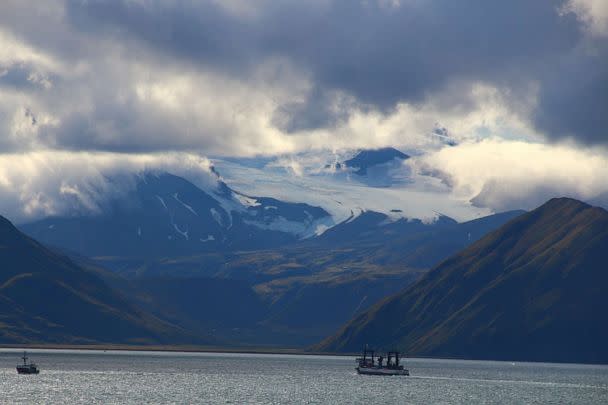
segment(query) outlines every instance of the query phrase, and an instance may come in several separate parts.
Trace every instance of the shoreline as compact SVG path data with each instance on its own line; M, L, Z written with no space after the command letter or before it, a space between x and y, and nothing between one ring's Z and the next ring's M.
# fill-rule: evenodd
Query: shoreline
M186 345L139 345L117 344L6 344L0 344L0 351L7 349L19 349L24 350L31 349L54 350L96 351L100 352L109 351L118 351L180 353L206 353L249 354L286 355L307 356L358 357L361 353L343 353L307 351L303 349L289 348L263 348L229 347ZM439 361L446 360L489 362L552 364L595 366L608 366L608 363L589 363L561 361L510 360L498 359L482 359L451 357L434 357L417 355L411 357L407 356L403 359L435 360Z
M186 353L223 353L246 354L264 354L312 356L332 356L351 357L359 354L354 353L336 353L307 351L303 349L281 348L268 348L220 347L212 346L148 345L108 344L0 344L0 350L7 349L30 349L63 350L118 351Z

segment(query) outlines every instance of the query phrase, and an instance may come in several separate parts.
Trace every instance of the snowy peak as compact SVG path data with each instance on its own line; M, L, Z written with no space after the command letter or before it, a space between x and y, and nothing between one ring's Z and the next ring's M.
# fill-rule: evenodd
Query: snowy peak
M385 147L385 148L361 150L359 153L352 158L344 161L344 166L349 168L356 169L355 173L359 175L366 175L369 168L375 166L388 163L394 160L404 161L410 157L403 152L391 147Z
M373 163L364 158L370 154L345 150L320 150L278 157L270 160L233 159L215 158L213 163L229 186L246 195L271 197L284 201L301 202L320 207L330 213L335 223L339 223L364 211L374 211L383 213L395 220L400 218L419 219L427 222L436 220L439 212L460 222L492 214L489 209L472 206L470 201L457 198L451 194L450 187L440 179L424 172L419 164L420 158L416 150L406 151L412 157L405 160L394 156L402 156L399 150L391 148L388 162L366 167L366 175L358 175L353 172L360 170L344 166L345 161L358 162L357 155L361 160Z
M321 208L302 203L288 203L272 198L263 197L259 198L248 197L240 194L240 199L245 199L248 205L246 211L242 213L243 220L249 225L262 229L289 233L295 235L299 240L320 234L330 227L334 225L334 221L328 212Z
M109 205L107 210L97 215L47 218L21 227L28 233L48 244L72 249L86 255L178 255L230 249L251 249L277 246L315 235L333 224L333 220L325 210L306 204L288 203L271 198L255 198L236 192L220 181L204 190L182 178L168 173L146 173L138 176L133 189L126 193L120 193Z
M139 200L151 200L153 195L157 198L169 216L171 224L184 223L198 223L205 222L205 229L209 229L208 234L218 240L237 223L255 227L259 229L288 233L298 238L304 238L314 235L321 224L329 225L330 216L324 209L301 203L288 203L272 198L248 196L232 189L220 180L217 187L211 190L203 191L184 179L167 173L154 176L147 176L144 181L138 184ZM189 237L184 230L187 226L182 227L174 226L179 235Z

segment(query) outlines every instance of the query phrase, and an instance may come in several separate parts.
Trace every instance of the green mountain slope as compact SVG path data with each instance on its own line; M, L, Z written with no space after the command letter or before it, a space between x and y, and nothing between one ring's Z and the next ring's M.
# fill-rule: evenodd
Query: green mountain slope
M94 274L84 270L65 257L51 251L21 233L6 218L0 217L0 343L40 343L47 342L70 343L97 343L101 342L124 343L151 343L196 341L194 337L134 307Z
M365 344L387 349L398 348L410 355L495 359L552 361L608 362L608 294L608 212L571 199L552 199L544 205L511 221L440 264L409 288L384 300L350 322L335 335L326 339L316 348L331 351L358 351Z

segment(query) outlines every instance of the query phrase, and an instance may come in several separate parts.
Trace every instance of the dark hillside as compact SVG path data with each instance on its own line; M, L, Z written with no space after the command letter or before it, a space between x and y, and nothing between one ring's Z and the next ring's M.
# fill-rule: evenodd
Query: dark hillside
M608 359L608 311L608 298L606 291L608 284L608 212L572 199L562 198L551 200L539 208L513 220L437 266L414 285L380 303L351 321L336 334L320 344L318 348L331 351L358 351L365 343L384 348L399 348L412 355L439 356L488 359L502 359L607 363Z
M8 220L0 216L0 341L7 343L36 343L40 342L85 343L107 342L118 343L134 343L191 342L196 340L181 330L135 308L98 277L76 265L69 259L53 252L19 232Z

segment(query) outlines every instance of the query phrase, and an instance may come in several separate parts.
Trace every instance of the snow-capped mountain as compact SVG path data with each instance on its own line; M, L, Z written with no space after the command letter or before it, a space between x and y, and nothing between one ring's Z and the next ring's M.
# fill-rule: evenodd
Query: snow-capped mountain
M408 180L403 176L408 174L408 170L404 163L410 156L392 147L375 149L366 149L360 150L355 153L351 157L341 161L336 160L325 165L323 169L323 173L331 173L334 178L350 181L354 181L370 187L391 187L392 185Z
M213 159L212 180L207 183L195 185L188 180L165 172L144 172L127 181L117 179L109 182L121 190L96 205L102 208L96 212L67 217L53 216L21 226L25 232L45 243L89 256L145 256L166 257L220 251L248 250L280 246L318 235L338 224L345 225L366 212L383 220L368 226L374 229L396 221L431 224L446 220L462 222L491 214L490 210L474 207L470 202L455 198L445 183L439 178L421 175L415 168L416 150L405 153L393 148L375 150L329 151L259 159Z
M137 177L134 188L105 204L104 211L95 215L83 215L75 217L50 217L22 226L22 230L47 244L65 248L86 255L122 255L171 256L213 251L264 248L280 245L311 236L321 232L333 225L333 220L324 209L302 203L288 203L272 198L256 198L234 191L219 179L216 187L204 191L183 178L167 173L145 173Z
M362 150L353 157L343 162L344 167L355 169L355 174L362 175L368 175L368 169L378 166L384 165L405 160L409 158L409 156L394 148L390 147L386 147L386 148Z
M461 222L492 214L491 210L474 206L467 200L455 196L449 186L440 178L424 174L416 167L418 158L422 152L408 149L407 154L396 149L387 148L378 150L318 151L283 156L272 159L267 158L253 159L225 159L220 157L212 159L215 167L230 186L247 194L271 196L284 201L301 202L322 207L332 215L336 224L369 211L386 214L390 220L407 219L418 219L431 224L443 215Z

